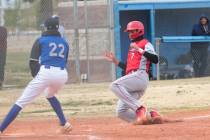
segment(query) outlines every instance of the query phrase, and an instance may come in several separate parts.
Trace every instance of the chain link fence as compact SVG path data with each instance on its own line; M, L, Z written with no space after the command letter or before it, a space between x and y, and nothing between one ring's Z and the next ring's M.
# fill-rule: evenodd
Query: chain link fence
M157 38L156 41L156 48L158 52L159 56L159 63L157 73L158 77L160 80L171 79L179 79L184 78L201 77L210 76L210 53L210 48L203 51L204 48L201 46L194 49L191 48L191 44L190 40L188 43L187 39L180 42L181 41L164 42L161 38ZM200 41L202 45L203 42L208 43L208 40L207 40ZM201 71L200 75L197 75L196 71ZM195 67L195 65L197 65L200 67Z
M7 31L7 47L3 46L7 52L4 78L2 80L6 86L21 86L26 85L28 81L33 78L30 75L29 67L28 65L31 48L34 42L42 33L42 27L40 26L49 16L58 15L60 20L60 24L65 28L65 38L68 42L70 46L69 65L69 82L100 82L111 81L113 77L113 66L103 58L103 55L106 50L112 50L113 42L111 37L112 35L112 13L111 0L85 0L81 1L75 0L1 0L0 22L2 27L5 27ZM4 68L2 63L0 68Z

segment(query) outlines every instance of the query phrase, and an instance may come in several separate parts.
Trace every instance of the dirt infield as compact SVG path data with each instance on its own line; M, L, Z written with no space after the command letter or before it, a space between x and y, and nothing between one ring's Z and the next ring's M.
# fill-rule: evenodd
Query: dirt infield
M55 134L56 129L58 129L57 122L55 118L47 119L48 118L40 119L26 119L16 120L9 128L0 138L2 140L64 140L138 140L199 140L210 140L210 110L203 110L205 111L175 113L166 115L172 118L183 118L187 119L183 122L167 124L156 125L152 125L136 126L126 123L114 117L103 117L79 118L75 118L71 119L74 129L70 135L61 135Z

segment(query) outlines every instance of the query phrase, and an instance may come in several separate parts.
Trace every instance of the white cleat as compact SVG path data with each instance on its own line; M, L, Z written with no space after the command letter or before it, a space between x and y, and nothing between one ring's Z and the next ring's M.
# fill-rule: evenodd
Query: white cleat
M73 129L72 126L69 122L65 122L67 123L63 126L61 126L61 127L58 131L57 129L57 134L69 134L72 130Z

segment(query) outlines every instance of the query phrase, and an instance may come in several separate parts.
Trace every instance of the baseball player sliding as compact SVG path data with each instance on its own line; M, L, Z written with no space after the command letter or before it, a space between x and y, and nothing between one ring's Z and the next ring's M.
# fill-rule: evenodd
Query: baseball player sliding
M63 39L58 31L59 26L59 22L58 18L51 17L46 20L44 24L46 31L42 33L41 37L38 38L33 45L31 52L30 61L30 67L32 75L34 78L27 86L20 97L12 107L8 114L0 125L0 133L3 133L8 126L16 117L19 113L25 106L29 104L38 96L44 91L46 92L46 97L49 102L56 113L59 119L61 127L60 132L63 133L68 133L72 130L72 126L66 119L64 115L59 101L55 96L59 89L64 85L67 80L68 76L66 69L67 59L68 59L69 47L68 43Z
M127 24L126 32L128 32L129 39L131 40L127 57L127 61L126 64L116 59L112 52L107 52L105 56L107 60L112 62L126 71L126 75L118 79L111 84L111 89L114 93L119 99L117 106L117 114L119 118L128 122L134 122L134 124L138 125L152 123L161 123L169 121L169 120L162 117L158 112L154 110L148 112L146 107L142 105L142 103L138 101L144 94L149 82L148 76L149 68L150 64L153 63L158 64L158 57L156 53L152 44L148 40L144 38L144 25L139 21L132 21Z

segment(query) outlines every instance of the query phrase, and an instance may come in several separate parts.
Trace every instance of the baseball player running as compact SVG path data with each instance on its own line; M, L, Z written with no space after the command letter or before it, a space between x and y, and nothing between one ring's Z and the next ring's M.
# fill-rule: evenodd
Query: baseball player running
M126 69L126 75L118 79L111 84L111 89L114 93L119 99L117 106L117 113L118 117L128 122L135 122L135 124L144 124L146 118L150 118L154 119L156 117L160 117L159 113L153 110L147 113L147 109L142 103L138 101L142 96L144 94L149 82L148 75L150 63L158 64L158 57L154 50L153 46L148 40L144 38L144 25L139 21L132 21L127 24L126 32L128 32L129 39L131 40L127 57L127 63L125 64L116 59L114 55L110 52L106 53L105 58L121 68Z
M30 65L31 73L34 78L27 86L20 97L17 100L3 121L0 125L0 133L3 133L8 126L16 117L19 113L25 106L29 104L38 96L44 91L46 92L46 97L52 107L56 113L59 119L61 127L60 132L63 133L68 133L72 130L72 126L66 119L64 115L59 101L55 96L59 89L64 85L67 80L68 76L66 68L67 61L68 57L69 47L68 43L63 39L58 31L59 26L59 22L58 18L51 17L46 20L44 24L46 29L46 31L42 33L41 37L38 38L33 45L31 52L30 59Z

